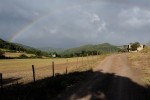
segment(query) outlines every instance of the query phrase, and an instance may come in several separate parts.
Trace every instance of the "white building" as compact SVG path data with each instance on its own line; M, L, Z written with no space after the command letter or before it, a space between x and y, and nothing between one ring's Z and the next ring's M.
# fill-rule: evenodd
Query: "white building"
M52 54L52 57L55 58L56 58L56 54Z
M131 49L131 45L132 44L128 45L128 51L131 52L135 52L142 51L144 49L145 45L140 44L140 46L136 49L138 50L132 51Z

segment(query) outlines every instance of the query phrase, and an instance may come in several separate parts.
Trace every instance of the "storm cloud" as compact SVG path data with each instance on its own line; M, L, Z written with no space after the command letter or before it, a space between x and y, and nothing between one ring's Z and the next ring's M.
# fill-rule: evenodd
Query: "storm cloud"
M36 47L69 47L80 46L86 44L97 44L101 43L108 42L112 44L119 45L127 44L131 42L135 42L137 41L142 43L146 43L150 41L150 10L150 1L144 0L86 0L0 0L0 37L5 40L20 43L31 46Z

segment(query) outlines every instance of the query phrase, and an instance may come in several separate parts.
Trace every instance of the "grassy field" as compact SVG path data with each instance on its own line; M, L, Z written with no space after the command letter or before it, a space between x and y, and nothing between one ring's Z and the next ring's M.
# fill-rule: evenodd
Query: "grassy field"
M93 68L103 60L107 55L102 55L98 56L81 57L75 58L64 58L44 59L10 59L0 60L0 73L4 73L3 74L4 92L0 93L0 98L3 100L34 100L39 99L50 100L66 90L66 89L70 89L74 88L84 82L86 82L91 75L95 74L96 73L91 70ZM36 79L36 83L31 83L33 82L32 71L32 65L35 65L35 70L36 76L35 74ZM51 65L53 60L55 63L55 78L52 77L52 69ZM67 74L65 73L66 69L67 66L68 72Z
M25 54L23 55L29 56L27 57L36 56L34 54L30 54L18 52L14 53L10 52L5 52L5 57L20 57L18 56Z
M135 68L136 67L138 69L142 70L144 72L144 76L143 80L146 84L150 85L150 47L146 47L143 51L136 53L131 53L129 57L131 60Z
M36 56L34 54L30 54L23 52L13 52L10 50L4 49L0 49L0 50L5 52L4 56L5 54L5 57L19 57L19 56L24 54L25 55L29 57L34 56Z
M3 73L3 77L6 79L8 79L10 78L15 81L10 82L7 84L18 81L19 82L26 83L32 81L32 67L30 66L34 65L35 66L36 78L37 79L41 79L52 75L52 69L51 65L53 60L55 64L55 73L58 74L58 73L61 74L66 72L66 66L68 72L79 71L87 70L97 65L95 64L105 58L106 55L102 55L100 56L93 56L85 57L67 58L62 58L44 59L8 59L0 60L0 73Z

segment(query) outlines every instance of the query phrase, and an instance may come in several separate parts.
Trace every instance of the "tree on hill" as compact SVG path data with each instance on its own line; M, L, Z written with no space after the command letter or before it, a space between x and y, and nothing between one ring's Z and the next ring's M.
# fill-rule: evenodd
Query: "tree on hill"
M36 51L35 54L37 56L42 56L42 52L40 51Z
M0 51L0 58L5 58L4 54L5 54L1 49Z
M109 53L118 52L119 48L116 46L112 45L108 43L102 43L104 44L92 45L86 45L75 48L71 48L63 51L59 53L61 56L62 57L77 57L78 55L78 57L90 55L105 54Z
M18 57L20 58L27 58L29 57L24 54L23 54Z
M134 42L136 43L132 43L131 46L131 50L133 51L137 50L138 47L140 47L140 43L138 42Z
M20 44L8 42L9 41L5 41L1 39L0 40L0 47L1 49L5 49L9 52L25 52L30 54L34 54L37 56L35 57L48 56L48 53L46 52L41 51L35 48L34 48ZM0 54L1 58L5 58L3 53L2 52L1 50L1 56ZM25 58L25 56L23 55L19 58Z

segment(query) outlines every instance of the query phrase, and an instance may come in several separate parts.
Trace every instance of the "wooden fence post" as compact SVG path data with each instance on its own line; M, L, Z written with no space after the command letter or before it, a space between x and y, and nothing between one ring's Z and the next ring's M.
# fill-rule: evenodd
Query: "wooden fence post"
M32 65L33 77L33 81L35 84L35 72L34 65Z
M88 57L88 53L87 55L87 66L89 67L90 66ZM86 68L86 70L87 70L87 69Z
M98 60L98 50L97 52L97 62Z
M66 67L66 74L68 73L68 69L67 71L68 65L68 60L67 58Z
M53 79L55 75L54 70L54 61L52 61L52 67Z
M92 51L92 63L94 67L94 53Z
M83 55L82 57L82 68L83 66Z
M2 73L0 73L0 80L1 88L1 92L3 92L3 80Z
M78 67L78 56L77 59L76 70Z

